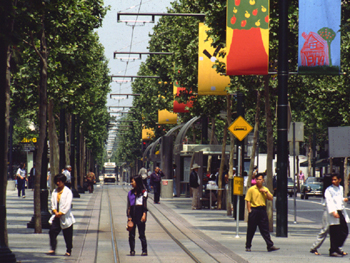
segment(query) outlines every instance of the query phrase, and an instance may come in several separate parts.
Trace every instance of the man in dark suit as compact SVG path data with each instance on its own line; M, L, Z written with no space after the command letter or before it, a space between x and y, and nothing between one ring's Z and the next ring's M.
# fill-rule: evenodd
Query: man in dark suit
M150 179L151 188L154 190L154 202L155 204L159 204L160 195L161 187L160 182L161 184L161 177L165 176L164 175L164 174L159 167L156 167L153 173L151 174Z
M192 190L193 197L192 202L192 210L194 210L198 209L199 199L199 193L200 179L198 175L198 171L200 167L199 165L195 163L192 167L192 171L190 175L190 186Z

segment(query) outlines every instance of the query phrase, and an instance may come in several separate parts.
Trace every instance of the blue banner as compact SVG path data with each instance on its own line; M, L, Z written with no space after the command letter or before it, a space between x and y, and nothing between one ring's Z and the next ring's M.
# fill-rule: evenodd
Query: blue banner
M340 32L341 18L341 0L299 0L299 35L298 58L298 70L300 74L339 74L340 70L340 52L341 36Z

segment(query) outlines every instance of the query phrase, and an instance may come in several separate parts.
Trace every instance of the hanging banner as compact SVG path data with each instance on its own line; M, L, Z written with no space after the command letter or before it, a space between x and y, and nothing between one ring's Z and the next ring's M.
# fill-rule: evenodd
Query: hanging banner
M158 124L177 124L177 114L172 112L170 112L167 110L158 110Z
M182 96L184 92L186 93L188 92L187 89L183 87L182 88L177 80L174 80L173 83L173 93L174 97L173 106L173 112L176 113L185 113L190 111L187 109L193 107L193 101L191 100L192 96L189 99L186 103L181 103L177 101L176 101L175 97L177 97ZM177 69L175 64L175 73ZM189 92L190 94L191 92L191 91Z
M153 129L149 129L144 127L142 129L142 140L151 140L154 136L155 138L155 135Z
M268 75L269 55L269 0L227 0L227 11L226 46L228 50L228 54L226 57L226 75Z
M193 101L190 100L186 103L181 103L177 101L174 98L173 105L173 112L176 113L186 113L190 111L187 109L193 107ZM179 87L178 83L177 83L173 85L173 91L174 97L179 97L182 91L183 92L187 92L186 88L180 87Z
M230 77L226 76L220 75L213 66L215 65L215 61L219 60L218 61L226 63L226 59L218 56L220 52L226 52L226 49L219 47L215 48L211 46L213 41L210 37L209 39L206 31L211 30L203 23L199 23L199 35L198 68L198 95L227 95L225 88L230 85Z
M340 53L341 35L339 30L341 23L341 0L299 0L299 29L298 64L298 72L301 74L339 74L340 70Z

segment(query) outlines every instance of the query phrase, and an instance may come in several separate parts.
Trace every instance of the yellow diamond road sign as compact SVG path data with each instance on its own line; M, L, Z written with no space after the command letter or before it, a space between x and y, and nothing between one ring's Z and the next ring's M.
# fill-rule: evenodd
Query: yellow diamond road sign
M252 127L243 117L239 116L230 126L228 129L238 140L242 141L250 132L253 128Z

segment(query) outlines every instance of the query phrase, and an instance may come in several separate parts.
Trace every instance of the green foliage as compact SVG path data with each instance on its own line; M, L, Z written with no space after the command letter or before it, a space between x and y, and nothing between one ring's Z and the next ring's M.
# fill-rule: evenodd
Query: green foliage
M99 41L98 36L93 30L101 25L107 9L103 7L103 1L99 0L88 1L80 0L55 0L47 2L35 1L18 1L15 28L17 45L14 49L14 58L11 66L12 70L11 105L11 115L16 122L15 127L15 133L28 128L19 121L24 117L37 124L38 100L38 92L40 60L33 47L40 49L39 42L40 31L44 28L49 56L48 61L48 99L53 99L55 107L54 114L58 114L60 105L64 106L69 113L78 115L84 129L88 148L92 149L95 159L101 158L104 150L104 142L107 136L106 126L109 120L109 116L106 106L110 80L108 76L109 72L106 59L103 54L103 48Z

